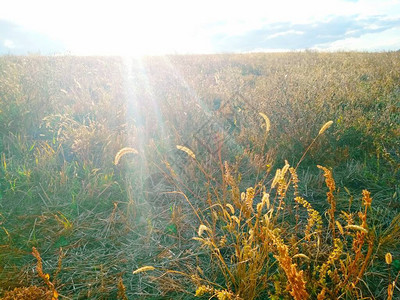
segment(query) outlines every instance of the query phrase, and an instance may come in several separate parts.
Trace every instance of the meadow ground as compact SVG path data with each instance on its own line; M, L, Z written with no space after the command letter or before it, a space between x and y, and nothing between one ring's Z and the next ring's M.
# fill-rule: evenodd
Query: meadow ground
M82 57L0 56L0 298L5 299L373 299L400 299L400 52L376 53L301 53L199 55L133 58L107 57Z

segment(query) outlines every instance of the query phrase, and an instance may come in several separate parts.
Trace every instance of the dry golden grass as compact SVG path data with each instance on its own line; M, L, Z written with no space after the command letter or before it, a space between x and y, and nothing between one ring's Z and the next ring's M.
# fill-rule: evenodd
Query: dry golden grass
M349 299L361 299L363 277L373 260L373 249L376 249L375 237L368 227L367 215L372 203L372 199L368 191L364 190L360 205L364 208L356 213L341 213L340 217L348 223L343 227L336 218L335 201L333 194L336 190L336 185L330 170L318 165L324 172L327 187L328 217L328 224L324 224L320 215L304 198L297 196L293 201L306 209L308 215L306 225L296 224L297 233L293 232L290 224L284 221L281 209L286 210L290 204L287 186L291 182L295 191L300 183L295 169L287 164L278 171L271 185L271 192L265 193L266 187L249 188L240 195L235 177L225 161L225 175L231 194L226 203L216 202L206 209L213 218L204 218L198 229L196 240L207 250L213 265L219 268L213 271L218 273L224 280L213 281L212 276L206 277L203 264L198 265L195 273L183 273L197 286L195 296L207 295L220 299L259 299L265 297L273 299L285 298L290 295L293 299L339 299L345 297ZM276 198L280 199L279 203L269 204L273 183L276 190ZM388 288L389 298L394 289L394 283L389 283ZM357 222L350 216L358 216ZM385 260L390 261L388 254ZM324 239L326 244L321 244Z
M30 287L19 288L15 288L15 289L11 291L5 292L4 296L0 298L0 299L5 300L28 300L26 299L35 300L50 300L54 299L51 292L42 288L40 288L36 286L28 286Z

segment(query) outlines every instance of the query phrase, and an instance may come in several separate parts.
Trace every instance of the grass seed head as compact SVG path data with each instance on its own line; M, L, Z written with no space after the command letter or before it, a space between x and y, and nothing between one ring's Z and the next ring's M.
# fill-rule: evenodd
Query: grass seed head
M178 145L177 144L176 148L186 153L191 157L194 159L196 159L194 152L188 148L184 146Z
M136 149L129 147L125 147L121 149L120 149L115 156L114 160L114 164L117 165L122 157L127 154L130 153L134 154L138 154L138 151Z
M365 207L370 207L372 202L372 197L371 199L370 192L368 190L364 190L362 191L363 197L363 203Z
M266 128L266 132L267 134L270 130L270 121L268 117L268 116L263 113L260 112L259 114L265 121Z
M387 254L386 252L385 259L386 264L390 265L392 262L392 255L389 251Z
M132 272L132 274L136 274L149 271L155 270L155 267L151 266L144 266L140 268L139 268Z
M361 226L355 225L346 225L345 228L350 229L357 230L361 231L365 233L368 233L368 230L365 228Z
M202 223L199 227L198 232L198 236L201 236L205 230L206 231L211 232L211 231L208 227L203 224Z
M325 123L321 128L318 134L319 135L323 134L333 123L333 121L329 121Z

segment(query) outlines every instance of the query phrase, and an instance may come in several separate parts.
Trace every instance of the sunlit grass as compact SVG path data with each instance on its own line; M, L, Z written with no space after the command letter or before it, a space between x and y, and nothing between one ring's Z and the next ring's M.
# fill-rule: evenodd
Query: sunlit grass
M332 298L357 299L398 297L399 248L400 112L399 101L400 53L307 53L146 57L137 58L65 57L0 57L0 295L6 298L6 292L57 295L74 299L190 299L199 296L229 299ZM45 271L39 274L31 247L38 250Z

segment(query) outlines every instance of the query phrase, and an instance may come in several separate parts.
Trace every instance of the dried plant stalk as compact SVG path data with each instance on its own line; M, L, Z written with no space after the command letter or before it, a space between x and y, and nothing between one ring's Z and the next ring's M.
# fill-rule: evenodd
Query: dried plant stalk
M36 248L34 247L32 247L32 254L37 260L36 270L39 276L40 277L41 277L48 287L52 293L52 300L57 300L59 295L55 288L53 283L50 280L50 275L46 273L43 272L42 258L41 258L40 254Z

